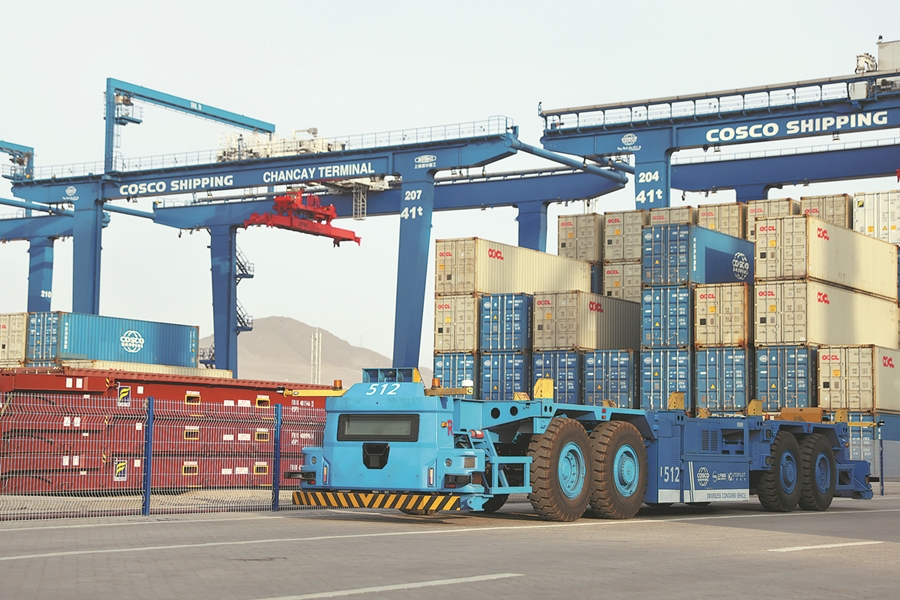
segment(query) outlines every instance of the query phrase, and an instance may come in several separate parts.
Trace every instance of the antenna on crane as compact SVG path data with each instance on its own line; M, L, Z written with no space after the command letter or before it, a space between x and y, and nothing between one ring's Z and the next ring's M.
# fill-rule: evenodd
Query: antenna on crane
M321 384L321 341L322 337L319 328L316 328L314 332L311 335L311 350L310 373L310 382L313 384Z

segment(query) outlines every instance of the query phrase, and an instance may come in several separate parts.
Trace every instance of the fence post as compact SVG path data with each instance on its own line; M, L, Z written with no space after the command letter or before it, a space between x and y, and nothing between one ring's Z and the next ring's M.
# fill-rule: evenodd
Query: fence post
M281 453L282 406L281 404L275 404L275 417L274 440L273 465L272 504L272 511L279 511L280 477L281 469L280 465Z
M146 516L150 516L150 511L152 472L152 457L153 437L154 415L154 398L148 396L147 401L147 420L145 432L144 457L143 482L143 494L142 515Z
M877 427L876 431L878 432L879 448L879 469L880 495L883 496L885 495L884 471L884 455L883 438L881 428Z

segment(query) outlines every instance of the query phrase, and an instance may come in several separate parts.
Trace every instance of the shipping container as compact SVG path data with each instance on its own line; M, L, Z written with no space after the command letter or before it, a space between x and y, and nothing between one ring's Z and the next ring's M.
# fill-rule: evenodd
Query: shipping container
M4 474L0 482L0 494L49 494L120 493L135 493L142 488L142 458L136 457L106 456L97 451L83 454L20 454L0 456L0 473Z
M602 292L603 296L619 298L634 302L640 302L642 285L641 281L642 265L637 262L611 262L603 265Z
M754 336L756 346L806 344L835 345L873 344L893 349L898 348L898 306L894 302L814 281L758 282L755 288L755 312Z
M78 454L99 453L107 456L132 454L139 455L143 452L145 419L143 415L130 417L126 416L113 416L91 411L97 408L55 412L40 412L32 405L29 412L21 410L0 411L0 455L15 453L51 454Z
M649 212L642 210L620 212L607 212L604 216L604 262L640 262L642 247L642 229L649 224Z
M771 217L798 215L800 211L800 204L796 200L784 198L786 199L757 200L748 202L746 211L747 219L745 230L747 239L751 241L755 241L756 232L755 223L757 219Z
M764 412L776 412L784 408L806 408L816 406L815 396L816 388L816 347L798 346L782 346L757 349L755 354L756 386L756 396L762 403Z
M591 262L601 261L603 252L604 217L599 214L579 214L575 215L562 215L558 217L558 256Z
M494 294L480 298L480 350L489 352L506 351L515 351L520 352L532 349L533 296L525 294Z
M538 291L564 291L575 290L588 292L591 288L591 267L589 263L532 250L476 238L436 240L435 265L435 296L505 293L534 293Z
M583 358L583 389L582 403L589 405L600 405L605 401L609 401L619 408L635 408L635 389L637 362L637 353L631 350L601 350L586 353Z
M640 305L620 299L579 292L536 293L534 297L533 346L535 351L556 350L593 350L600 349L637 348L640 343Z
M479 340L478 333L480 300L477 296L468 295L464 296L440 296L435 299L434 352L476 352Z
M603 282L602 278L603 270L603 266L602 262L598 262L594 263L591 263L591 280L590 293L597 294L603 294Z
M642 316L641 327L641 348L686 348L692 345L691 307L692 289L682 286L658 286L643 289L641 312Z
M900 244L900 191L892 190L892 191L856 193L853 199L853 227L854 231L894 244Z
M642 256L642 284L647 285L709 284L753 281L753 243L701 227L686 225L664 225L645 228Z
M690 411L692 404L692 383L691 354L690 350L660 349L642 349L640 356L641 397L639 409L648 410L667 410L670 394L677 392L684 394L684 408Z
M818 405L827 410L845 409L855 411L875 411L900 414L900 351L869 345L862 346L821 346L818 350Z
M65 360L94 360L193 367L198 367L198 346L199 332L197 327L77 313L46 312L42 313L28 313L26 365L51 366Z
M817 218L802 215L789 217L757 219L755 277L757 281L813 279L897 301L898 286L892 276L898 269L898 254L895 246L841 227L833 226Z
M822 220L828 223L849 229L853 228L852 208L853 200L849 194L835 194L837 195L810 196L800 197L800 214L805 214Z
M554 401L558 403L581 404L582 385L581 381L583 353L572 351L549 351L545 352L535 352L533 356L533 382L536 383L539 378L548 378L554 381Z
M229 379L234 376L231 370L208 368L183 367L164 365L123 362L88 360L65 360L59 362L60 366L76 369L90 369L116 371L125 371L133 373L151 373L193 377L205 377L223 379Z
M26 356L27 318L27 313L13 313L9 314L0 314L0 367L17 366L24 363Z
M677 224L689 225L697 223L697 215L694 209L688 205L684 207L672 207L656 208L650 209L650 226L660 225Z
M744 239L746 222L746 203L734 202L736 203L714 204L700 206L697 210L697 226L718 231L727 235Z
M452 388L473 387L473 394L460 397L475 398L480 397L478 387L480 380L478 376L478 367L480 362L475 354L469 353L441 353L434 356L434 378L439 379L443 388ZM466 387L463 382L472 382Z
M530 398L532 394L531 365L531 357L530 353L506 352L482 354L480 358L480 373L481 377L480 394L484 400L505 401L514 401L516 392L525 394Z
M752 305L750 301L752 286L746 283L698 285L693 290L694 310L694 343L698 348L711 347L746 347L752 343Z
M696 376L696 407L708 409L711 413L733 413L742 411L751 397L749 381L750 370L748 362L752 352L745 348L712 348L697 351L694 356Z

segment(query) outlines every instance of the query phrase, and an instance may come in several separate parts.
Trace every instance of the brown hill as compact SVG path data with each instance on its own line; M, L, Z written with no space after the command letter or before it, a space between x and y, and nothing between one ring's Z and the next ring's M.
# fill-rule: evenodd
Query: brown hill
M239 374L241 378L299 382L310 382L311 335L316 328L285 316L254 319L252 331L238 335L238 352ZM372 350L355 346L325 330L319 329L322 336L321 351L322 358L321 373L321 383L329 384L336 379L342 380L346 386L361 381L361 369L368 367L390 367L391 359ZM431 377L431 368L421 370L424 381L429 382ZM200 340L200 348L211 346L212 336Z

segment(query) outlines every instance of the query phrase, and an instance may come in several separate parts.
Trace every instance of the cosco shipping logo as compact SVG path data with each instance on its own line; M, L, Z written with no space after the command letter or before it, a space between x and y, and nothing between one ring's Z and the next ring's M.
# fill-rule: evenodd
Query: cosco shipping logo
M737 280L745 280L748 276L750 267L748 258L743 252L739 252L734 255L732 263L733 272Z
M436 155L432 155L422 155L415 157L414 161L415 165L414 168L416 169L433 168L437 166L437 159Z
M145 341L141 334L133 330L128 330L120 338L121 345L124 350L130 353L136 353L142 350Z

